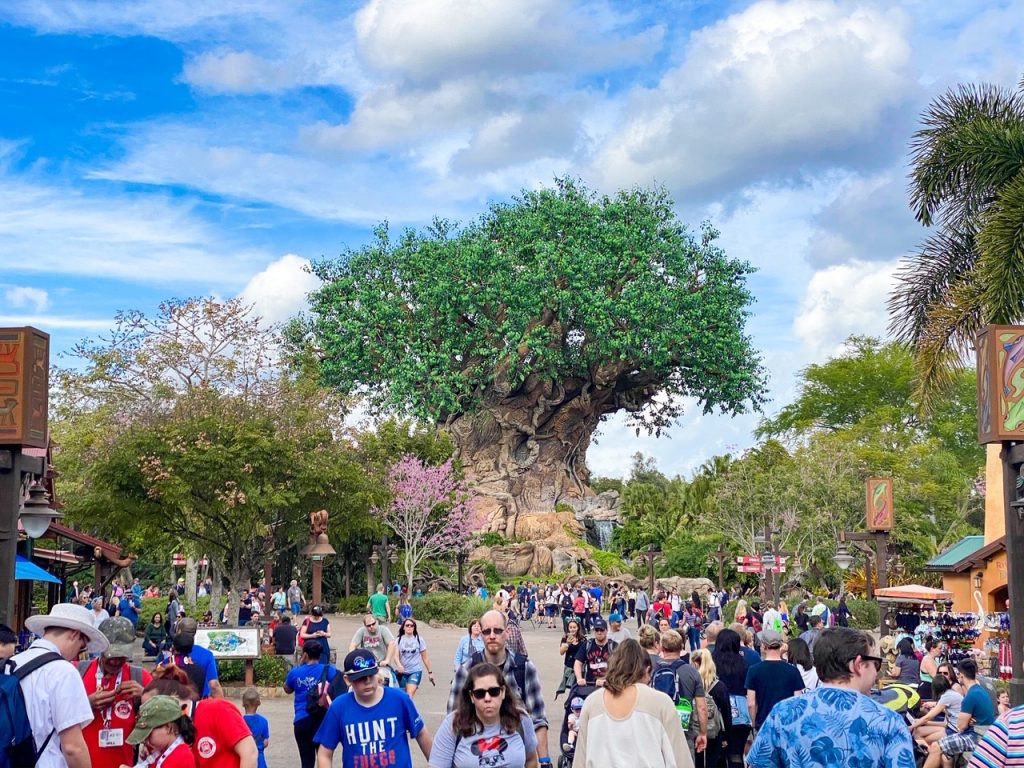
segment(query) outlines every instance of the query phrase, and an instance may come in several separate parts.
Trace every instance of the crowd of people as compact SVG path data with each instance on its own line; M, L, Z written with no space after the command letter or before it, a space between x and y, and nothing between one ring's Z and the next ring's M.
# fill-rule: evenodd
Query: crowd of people
M942 642L928 637L918 649L912 637L897 637L891 663L870 634L849 628L845 602L832 611L821 599L800 600L792 614L785 603L766 603L734 593L687 596L582 580L575 584L527 584L498 588L489 611L470 622L453 655L445 716L434 731L426 726L414 702L423 683L435 684L435 662L406 595L378 586L344 652L333 652L330 620L300 593L281 588L272 594L273 644L291 662L283 690L294 697L293 735L301 768L329 768L337 750L345 768L410 765L413 740L432 768L572 766L579 768L720 768L807 765L950 767L967 758L978 768L1014 765L1024 753L1024 716L999 697L970 657L950 665ZM85 590L78 603L56 604L49 615L30 617L25 627L39 637L11 660L20 680L40 766L180 768L264 768L270 730L256 689L245 691L242 712L224 699L213 654L195 643L198 621L157 612L141 627L144 652L155 657L152 672L132 661L138 628L120 609L100 619ZM527 651L520 624L531 619L538 630L560 629L560 676L546 682ZM917 694L902 714L884 705L877 688L882 677ZM549 719L543 691L555 685L555 700L565 695L559 716ZM734 600L736 621L725 626L721 609ZM0 626L0 652L15 642ZM130 586L119 599L133 600Z

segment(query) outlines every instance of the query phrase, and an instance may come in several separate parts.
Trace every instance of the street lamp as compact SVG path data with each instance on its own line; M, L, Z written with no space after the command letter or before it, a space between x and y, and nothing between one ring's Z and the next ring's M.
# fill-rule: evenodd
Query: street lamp
M835 556L835 561L838 567L844 571L848 570L854 562L854 557L850 554L845 542L841 541L837 548Z
M457 574L458 582L457 591L460 595L464 593L465 589L463 581L464 567L468 557L468 555L465 551L461 550L456 553L456 558L458 570L458 576Z
M45 487L36 480L28 489L29 498L21 503L19 510L19 519L27 536L32 539L37 539L44 535L54 520L63 517L63 514L52 508Z

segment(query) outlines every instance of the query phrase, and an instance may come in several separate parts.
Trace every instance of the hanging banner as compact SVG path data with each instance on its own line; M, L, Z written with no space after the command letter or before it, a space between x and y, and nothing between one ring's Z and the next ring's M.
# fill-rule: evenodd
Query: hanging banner
M893 482L891 477L869 477L866 482L866 526L868 531L891 531L893 524Z
M978 336L976 343L977 386L978 398L978 439L981 444L1024 439L1024 326L988 325Z

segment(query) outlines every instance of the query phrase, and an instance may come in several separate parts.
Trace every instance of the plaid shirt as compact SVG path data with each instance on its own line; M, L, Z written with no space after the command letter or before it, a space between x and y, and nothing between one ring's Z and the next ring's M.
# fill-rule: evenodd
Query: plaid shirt
M501 666L508 686L516 691L531 717L535 728L548 727L548 723L539 676L535 665L527 659L525 663L525 680L526 692L518 691L518 686L513 670L513 662L517 658L514 653L506 651L506 660ZM456 708L460 694L468 678L469 670L472 663L472 657L456 670L447 705L447 712L451 712Z

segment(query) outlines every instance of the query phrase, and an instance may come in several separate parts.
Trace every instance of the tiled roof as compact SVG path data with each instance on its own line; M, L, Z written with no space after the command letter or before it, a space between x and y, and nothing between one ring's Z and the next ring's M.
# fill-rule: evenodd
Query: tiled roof
M953 566L976 552L984 546L984 535L972 535L965 537L951 547L947 549L931 560L925 566L925 570L936 571L952 570Z

